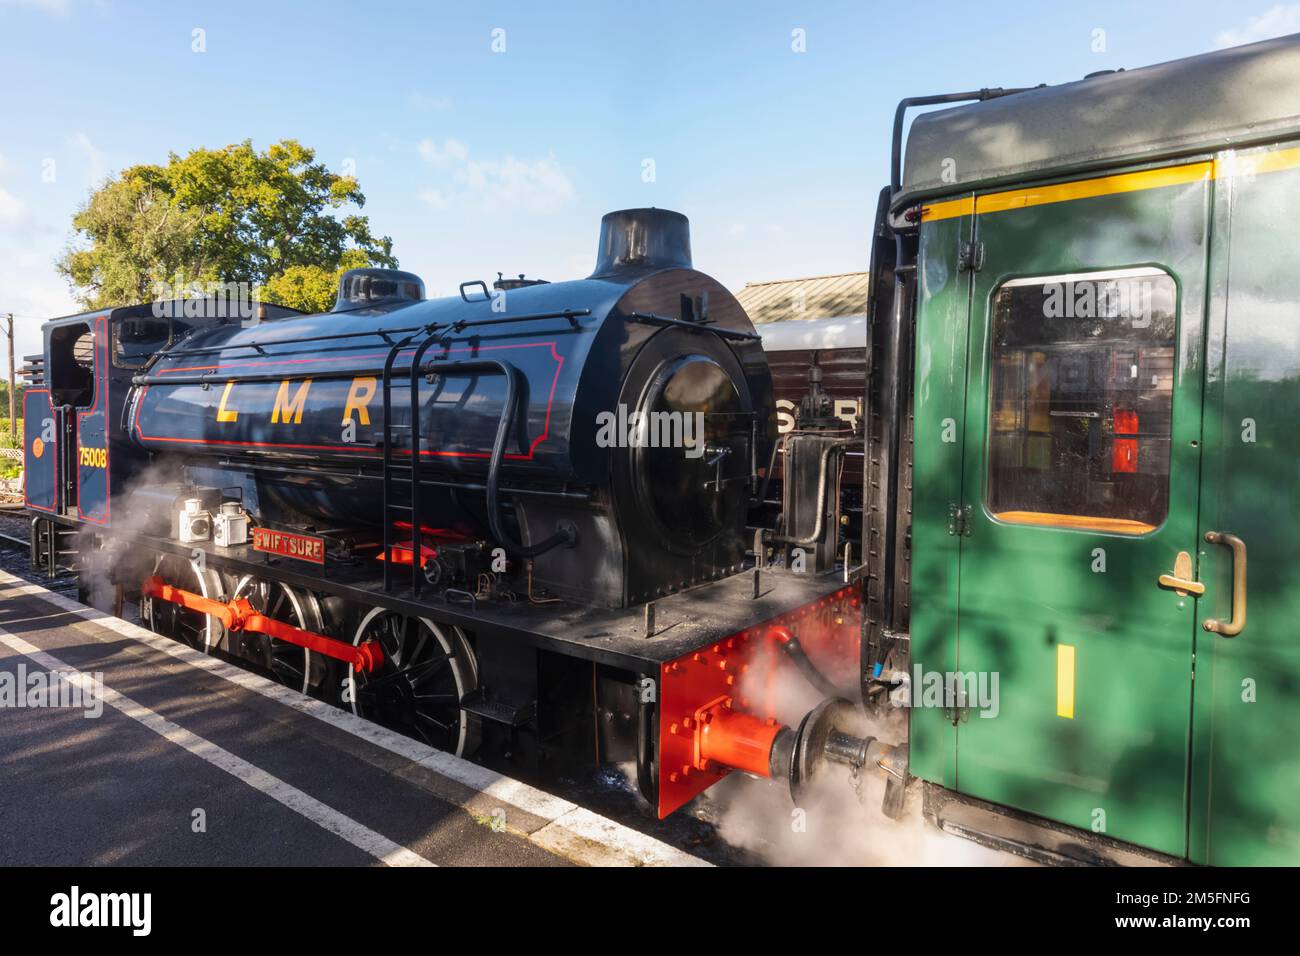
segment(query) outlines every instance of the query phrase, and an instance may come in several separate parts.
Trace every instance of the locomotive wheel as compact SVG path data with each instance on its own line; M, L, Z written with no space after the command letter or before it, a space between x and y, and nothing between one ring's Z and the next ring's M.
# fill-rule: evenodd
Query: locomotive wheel
M227 630L219 620L197 611L189 610L170 602L143 597L140 604L141 617L153 632L181 641L204 653L213 653L227 636ZM225 593L224 582L219 572L211 569L201 570L196 562L174 555L162 555L155 562L154 574L170 585L199 594L206 598L219 599Z
M354 647L369 639L378 641L385 657L378 673L366 674L348 666L347 695L354 714L414 736L437 749L463 756L473 752L479 741L478 717L460 709L460 701L476 686L477 676L473 653L460 629L441 626L427 619L410 617L381 608L373 608L363 616L352 641Z
M258 633L240 634L242 656L253 661L269 671L283 684L305 695L319 684L324 672L324 662L306 648ZM246 598L256 611L270 618L319 634L323 631L322 612L315 595L278 582L262 580L246 574L236 585L233 598Z

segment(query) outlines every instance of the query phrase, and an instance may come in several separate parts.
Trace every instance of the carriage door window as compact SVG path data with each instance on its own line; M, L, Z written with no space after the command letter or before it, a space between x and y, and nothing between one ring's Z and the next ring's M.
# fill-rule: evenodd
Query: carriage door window
M50 334L50 358L49 379L52 403L56 406L69 405L79 407L86 407L92 404L94 396L94 337L88 324L78 323L53 329Z
M1167 273L1150 267L1107 272L1016 279L999 286L992 299L988 510L1003 522L1078 528L1137 535L1154 531L1168 513L1171 420L1176 326L1176 283Z

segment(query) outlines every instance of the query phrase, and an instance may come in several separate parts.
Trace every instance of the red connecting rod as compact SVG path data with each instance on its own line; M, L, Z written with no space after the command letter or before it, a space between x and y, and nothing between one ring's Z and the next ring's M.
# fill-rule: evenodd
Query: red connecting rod
M376 641L368 641L356 646L267 617L254 609L247 599L241 598L224 603L169 585L157 576L151 576L144 581L141 591L142 596L169 602L218 619L231 632L246 631L259 633L300 646L351 665L356 670L371 674L383 664L383 652Z

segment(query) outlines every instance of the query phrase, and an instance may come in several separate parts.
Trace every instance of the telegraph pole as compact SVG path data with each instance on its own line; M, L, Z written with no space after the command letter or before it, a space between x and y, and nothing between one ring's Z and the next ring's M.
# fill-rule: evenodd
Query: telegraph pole
M7 315L9 387L8 388L8 402L9 408L8 431L9 443L13 444L16 436L15 413L15 402L16 398L15 387L14 336L14 316L12 312Z

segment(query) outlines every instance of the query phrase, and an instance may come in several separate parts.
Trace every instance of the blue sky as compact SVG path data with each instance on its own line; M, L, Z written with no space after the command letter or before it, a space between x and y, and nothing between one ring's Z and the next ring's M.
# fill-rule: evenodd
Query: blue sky
M696 265L735 289L748 282L864 269L875 194L888 178L889 122L900 97L960 89L1064 82L1100 69L1129 68L1300 30L1300 2L1014 3L720 2L615 2L451 3L239 2L129 2L125 0L0 0L0 311L17 313L19 355L36 350L41 320L77 309L52 264L71 237L71 218L94 184L129 164L165 161L166 153L251 139L261 148L280 138L297 137L336 170L350 162L368 199L365 209L377 234L392 236L401 265L423 275L431 295L453 294L461 281L522 272L554 280L590 272L600 214L625 206L658 205L690 215ZM504 30L504 52L493 52L495 30ZM793 50L795 30L804 31L805 52Z

